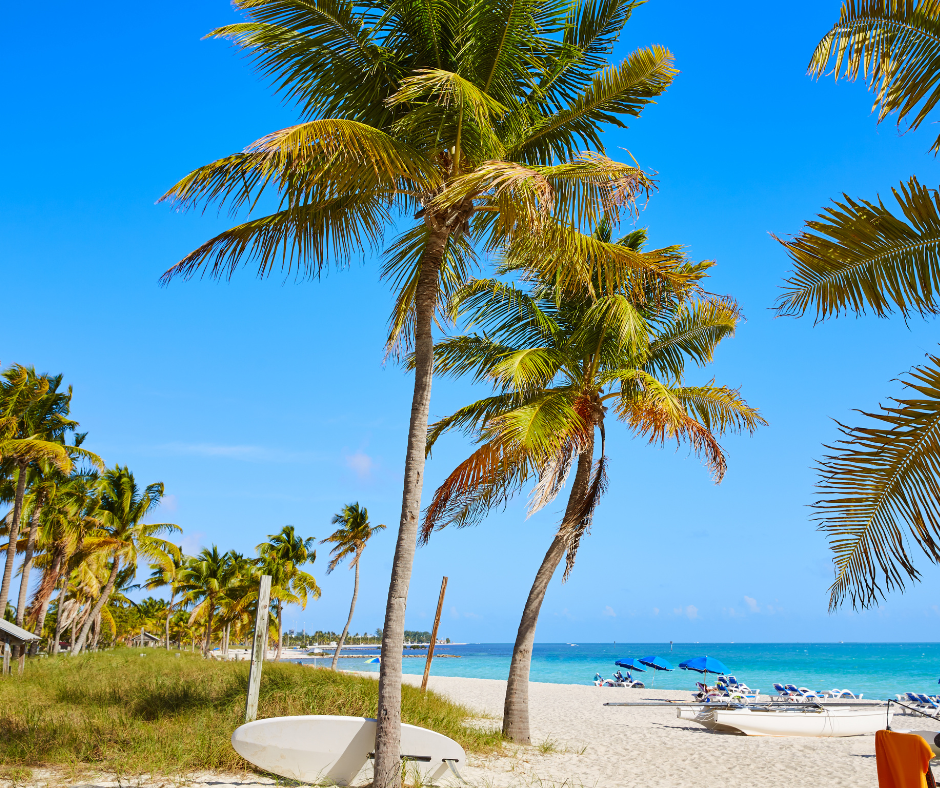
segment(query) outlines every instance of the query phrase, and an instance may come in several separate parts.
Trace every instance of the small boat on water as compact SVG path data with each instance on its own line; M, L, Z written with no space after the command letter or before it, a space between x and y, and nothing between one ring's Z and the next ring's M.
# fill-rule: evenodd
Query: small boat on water
M883 707L865 708L837 708L806 704L798 707L781 708L775 707L738 707L709 704L702 706L679 706L677 715L679 719L694 721L711 730L757 736L843 737L869 734L886 728L893 714Z

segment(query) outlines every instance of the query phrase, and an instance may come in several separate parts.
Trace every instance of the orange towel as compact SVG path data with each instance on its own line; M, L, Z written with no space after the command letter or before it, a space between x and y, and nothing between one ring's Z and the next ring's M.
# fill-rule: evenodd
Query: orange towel
M927 788L928 782L925 775L930 769L929 763L933 753L928 744L919 736L911 734L903 734L882 730L876 731L875 746L879 788Z

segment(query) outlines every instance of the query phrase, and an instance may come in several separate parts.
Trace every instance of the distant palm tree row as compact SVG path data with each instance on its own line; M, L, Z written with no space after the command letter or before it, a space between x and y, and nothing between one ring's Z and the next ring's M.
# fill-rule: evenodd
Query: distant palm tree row
M165 645L200 642L205 655L217 640L226 651L232 636L244 641L253 626L260 575L272 576L272 637L280 648L285 604L305 605L322 594L315 578L303 568L315 561L314 537L302 538L290 524L256 546L257 556L250 559L233 550L222 552L214 545L188 557L168 536L182 532L177 524L147 522L162 502L165 487L159 481L141 488L127 466L106 467L99 456L81 447L87 434L78 432L79 423L70 417L71 388L63 389L62 375L40 375L34 368L15 364L0 373L0 502L10 506L0 523L0 535L6 537L0 603L4 616L47 640L49 654L58 654L65 637L72 655L103 644L130 640L159 621ZM357 573L352 606L340 643L349 629L358 589L359 560L369 538L385 526L370 526L366 508L350 503L332 521L343 526L325 540L334 546L329 572L348 556ZM127 594L142 587L169 590L170 601L149 598L137 604ZM142 584L134 584L139 562L147 562L152 572ZM18 594L10 593L20 555ZM30 596L30 580L37 572L40 580Z

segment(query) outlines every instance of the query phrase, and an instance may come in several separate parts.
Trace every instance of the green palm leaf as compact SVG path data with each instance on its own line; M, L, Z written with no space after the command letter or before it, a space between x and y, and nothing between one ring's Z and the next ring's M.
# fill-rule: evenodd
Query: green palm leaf
M834 555L836 576L830 590L830 609L837 608L847 596L855 607L875 606L888 590L904 588L905 580L918 580L908 544L908 538L934 562L940 562L940 357L930 355L928 364L915 368L903 383L912 397L898 400L876 413L863 413L872 421L861 427L840 426L843 437L818 466L822 478L818 485L823 498L813 505L822 531L828 535Z
M607 67L595 75L590 84L563 109L541 120L510 147L511 155L525 160L568 159L587 147L603 152L604 146L597 129L598 123L612 123L622 128L627 128L620 118L623 114L638 117L643 109L667 89L677 72L673 65L674 57L663 47L655 46L648 49L637 50L618 66Z
M820 77L834 57L836 78L842 73L847 79L856 79L860 73L876 95L875 105L881 121L892 112L898 111L898 125L909 115L913 115L908 125L911 130L917 129L940 100L940 3L936 0L847 0L842 7L840 20L817 46L809 66L810 73ZM940 136L931 147L935 153L940 152Z
M790 241L782 241L796 267L776 305L779 314L799 315L814 309L819 320L848 311L863 313L869 308L881 318L896 309L903 314L933 314L940 310L937 298L940 291L940 194L920 185L915 177L893 192L904 218L892 214L880 200L875 204L845 197L845 202L826 209L818 221L808 221L806 230Z
M379 196L349 194L318 204L301 206L243 223L220 234L206 242L164 273L160 281L167 285L174 277L192 278L205 265L211 278L228 279L246 259L257 259L259 278L268 275L278 262L286 278L296 269L296 276L318 277L330 255L342 264L353 254L377 247L382 238L388 218L388 202Z

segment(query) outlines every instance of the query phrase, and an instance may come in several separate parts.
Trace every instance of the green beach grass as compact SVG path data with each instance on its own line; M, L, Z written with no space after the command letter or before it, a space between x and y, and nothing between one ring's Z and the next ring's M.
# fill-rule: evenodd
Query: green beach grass
M197 656L158 649L120 649L112 652L29 661L24 677L0 678L0 778L38 767L113 772L122 775L173 775L205 770L232 771L254 770L229 745L232 731L243 722L248 672L248 663L207 661ZM376 716L378 683L373 679L297 665L269 663L264 664L259 701L259 718L311 714ZM467 724L474 713L432 692L423 693L408 684L402 687L402 721L435 730L458 741L466 750L479 753L499 748L502 734Z

